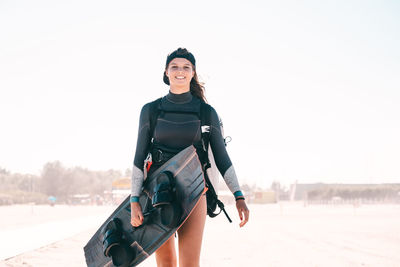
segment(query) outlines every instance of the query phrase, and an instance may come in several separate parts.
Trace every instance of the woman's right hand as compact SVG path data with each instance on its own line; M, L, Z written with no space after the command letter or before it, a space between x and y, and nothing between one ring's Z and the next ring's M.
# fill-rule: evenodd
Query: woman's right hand
M139 203L140 202L131 202L131 225L134 227L136 227L140 226L143 222L143 215L141 207Z

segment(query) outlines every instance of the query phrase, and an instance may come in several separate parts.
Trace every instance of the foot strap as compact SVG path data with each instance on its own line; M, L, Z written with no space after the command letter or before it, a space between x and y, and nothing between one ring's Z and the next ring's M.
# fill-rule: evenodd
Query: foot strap
M157 184L154 189L154 194L152 198L152 205L153 207L157 207L163 205L171 204L174 201L175 197L175 190L173 177L172 173L168 172L161 172L157 178Z

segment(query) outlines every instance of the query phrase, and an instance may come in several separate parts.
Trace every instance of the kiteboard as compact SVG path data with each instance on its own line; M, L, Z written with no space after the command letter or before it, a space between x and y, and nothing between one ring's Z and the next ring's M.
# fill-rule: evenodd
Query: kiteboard
M130 222L131 216L130 197L126 198L100 227L83 249L88 267L109 266L136 266L147 258L172 236L187 219L199 201L206 190L202 168L194 146L189 146L170 159L146 178L143 187L139 200L144 216L144 223L138 227L133 227Z

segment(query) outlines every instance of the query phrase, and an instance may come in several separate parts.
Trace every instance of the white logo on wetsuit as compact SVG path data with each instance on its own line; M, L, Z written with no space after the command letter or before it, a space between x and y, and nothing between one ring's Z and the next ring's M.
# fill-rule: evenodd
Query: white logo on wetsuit
M201 126L201 129L202 133L209 132L210 132L210 126L204 125L205 126Z

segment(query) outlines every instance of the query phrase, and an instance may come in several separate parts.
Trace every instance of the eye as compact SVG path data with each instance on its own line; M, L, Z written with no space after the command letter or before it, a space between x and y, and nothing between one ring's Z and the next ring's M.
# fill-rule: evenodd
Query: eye
M190 70L190 67L189 66L185 66L184 69L186 70Z
M177 66L171 66L171 69L175 69L174 70L178 68Z

